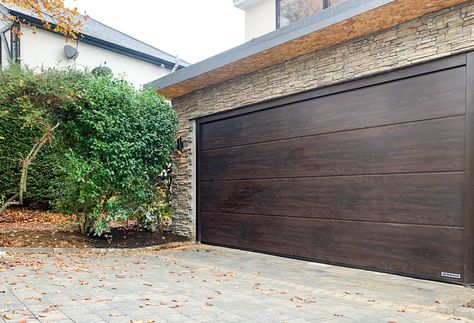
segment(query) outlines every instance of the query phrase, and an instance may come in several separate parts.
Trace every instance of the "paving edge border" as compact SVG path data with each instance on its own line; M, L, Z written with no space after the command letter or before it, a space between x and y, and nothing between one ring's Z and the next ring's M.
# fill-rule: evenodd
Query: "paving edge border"
M188 241L186 242L177 242L160 245L146 247L136 248L42 248L20 247L0 247L0 252L4 252L12 254L30 253L67 254L80 254L89 253L112 254L132 253L143 252L149 252L165 250L172 249L182 249L199 245L199 244L194 241Z

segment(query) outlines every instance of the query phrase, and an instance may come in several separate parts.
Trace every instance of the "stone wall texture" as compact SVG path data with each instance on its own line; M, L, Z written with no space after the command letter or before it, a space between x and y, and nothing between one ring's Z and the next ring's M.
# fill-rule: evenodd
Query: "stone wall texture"
M381 31L326 49L299 57L281 64L266 68L217 85L200 90L174 100L173 104L180 118L180 132L185 144L184 157L177 161L175 165L174 200L173 205L175 214L174 229L176 233L194 238L196 216L193 204L193 163L192 159L193 135L193 119L265 100L354 79L410 65L467 51L474 50L474 0L462 5L436 12L402 24L388 30Z

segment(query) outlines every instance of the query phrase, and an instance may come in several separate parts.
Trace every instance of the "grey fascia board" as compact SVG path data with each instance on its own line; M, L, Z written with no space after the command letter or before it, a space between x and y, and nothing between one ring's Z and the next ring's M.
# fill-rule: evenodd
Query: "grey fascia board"
M397 0L349 0L316 14L257 38L224 52L172 73L144 85L153 88L157 90L165 88L219 68L234 62L288 42L346 20L396 1Z

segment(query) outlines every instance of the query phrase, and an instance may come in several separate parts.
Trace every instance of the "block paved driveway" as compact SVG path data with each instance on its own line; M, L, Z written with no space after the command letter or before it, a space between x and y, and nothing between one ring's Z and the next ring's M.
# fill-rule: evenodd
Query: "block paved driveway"
M461 306L474 298L474 290L458 286L365 271L332 266L216 247L202 245L169 250L136 254L10 254L0 266L0 322L195 322L430 322L466 322L474 318L473 310Z

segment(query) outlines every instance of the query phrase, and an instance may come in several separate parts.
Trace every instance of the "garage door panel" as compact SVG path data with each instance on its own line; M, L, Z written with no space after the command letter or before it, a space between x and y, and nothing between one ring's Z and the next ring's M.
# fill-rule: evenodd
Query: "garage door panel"
M291 104L206 124L202 128L202 150L296 137L360 128L464 114L465 110L465 91L464 87L466 76L465 66L451 69L346 92Z
M465 116L458 116L433 120L363 129L257 144L203 151L200 158L200 179L205 180L241 179L316 176L372 174L419 172L457 171L464 168Z
M459 228L432 226L391 224L355 221L343 221L316 219L216 213L201 212L203 242L244 248L253 250L352 265L440 279L442 272L463 274L463 252L464 230Z
M202 197L200 205L201 211L232 213L258 214L300 217L361 220L383 222L425 224L456 226L464 226L464 172L457 173L425 174L327 177L311 178L292 178L261 180L227 181L202 181L200 191Z
M198 188L199 236L202 242L386 271L462 283L465 264L465 246L470 247L469 236L464 233L469 207L465 195L469 156L465 144L471 133L466 133L466 82L467 68L458 64L467 61L465 57L460 61L437 71L422 65L405 70L271 101L226 113L198 120ZM442 276L441 272L455 274L450 277Z

